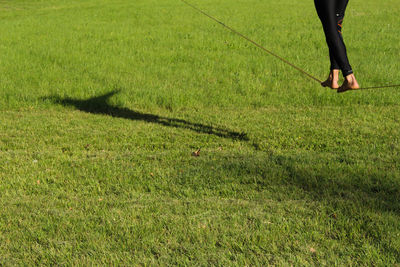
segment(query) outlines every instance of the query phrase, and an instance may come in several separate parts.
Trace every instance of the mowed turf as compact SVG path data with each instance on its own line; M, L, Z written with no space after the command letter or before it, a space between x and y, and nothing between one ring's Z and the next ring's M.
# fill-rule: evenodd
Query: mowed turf
M400 264L400 88L358 91L342 94L326 89L213 22L177 0L29 0L0 1L0 265L218 265L364 265L387 266ZM327 74L329 63L322 29L311 0L217 0L204 0L191 2L322 80ZM398 1L351 0L344 23L344 34L351 62L362 87L400 82L400 30ZM191 154L200 149L198 158Z

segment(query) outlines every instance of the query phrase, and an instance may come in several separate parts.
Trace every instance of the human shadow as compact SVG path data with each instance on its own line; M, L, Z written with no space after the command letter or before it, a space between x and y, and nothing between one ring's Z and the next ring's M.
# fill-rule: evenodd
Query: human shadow
M146 113L135 111L127 108L123 108L109 104L107 100L121 91L115 90L105 94L87 99L79 99L66 97L65 99L58 96L51 96L42 98L45 100L50 100L51 102L65 106L72 106L81 111L93 114L101 114L113 117L121 118L138 121L142 121L159 124L165 126L186 129L199 133L213 135L224 138L234 139L243 141L247 141L249 140L246 133L233 131L226 129L198 123L194 123L183 119L172 118Z

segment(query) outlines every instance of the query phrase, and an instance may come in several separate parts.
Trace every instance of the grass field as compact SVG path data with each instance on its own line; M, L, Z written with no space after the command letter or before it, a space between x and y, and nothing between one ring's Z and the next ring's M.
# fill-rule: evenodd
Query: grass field
M254 266L269 265L331 265L400 266L400 88L368 90L338 94L315 83L177 0L0 0L0 265L220 265ZM322 29L311 0L197 0L191 2L290 61L321 79L325 78L329 65ZM400 82L400 7L397 0L351 0L345 21L344 33L351 62L362 87ZM191 153L199 149L200 157L194 157Z

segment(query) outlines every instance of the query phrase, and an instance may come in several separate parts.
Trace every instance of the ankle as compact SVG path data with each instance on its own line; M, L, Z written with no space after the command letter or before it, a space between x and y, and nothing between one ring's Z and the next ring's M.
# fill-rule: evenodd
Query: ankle
M345 79L348 84L352 84L353 83L355 79L354 74L349 74L351 75L347 75L345 78Z
M332 71L331 69L330 75L331 79L335 81L338 81L339 79L339 70L337 69L333 69Z

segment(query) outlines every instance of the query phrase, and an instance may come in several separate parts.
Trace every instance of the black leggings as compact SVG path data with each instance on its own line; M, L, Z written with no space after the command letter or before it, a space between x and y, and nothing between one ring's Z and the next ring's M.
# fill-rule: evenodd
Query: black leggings
M326 41L328 45L331 64L331 70L336 69L342 70L343 76L346 76L353 73L353 72L348 59L346 49L341 32L343 20L345 13L346 8L349 0L314 0L315 6L319 17L322 23L324 31L326 37Z

